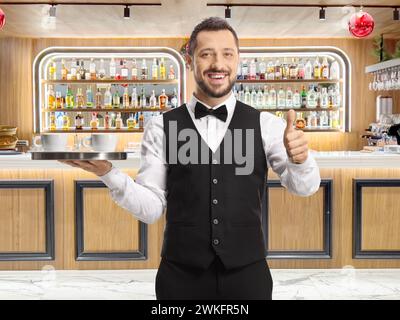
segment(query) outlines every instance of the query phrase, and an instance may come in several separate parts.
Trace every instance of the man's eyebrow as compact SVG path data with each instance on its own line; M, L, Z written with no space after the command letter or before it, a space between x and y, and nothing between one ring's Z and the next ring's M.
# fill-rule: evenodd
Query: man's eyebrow
M214 49L212 48L204 48L200 50L200 52L207 51L214 51Z

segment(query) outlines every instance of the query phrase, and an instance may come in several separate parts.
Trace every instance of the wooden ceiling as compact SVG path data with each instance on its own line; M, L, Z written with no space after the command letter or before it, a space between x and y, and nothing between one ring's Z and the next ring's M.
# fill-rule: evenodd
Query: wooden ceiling
M234 1L214 0L156 0L140 1L108 0L85 1L88 2L105 2L109 3L134 2L161 2L163 6L157 7L148 6L131 7L131 19L127 20L123 19L123 6L57 6L57 17L55 25L49 24L47 19L48 5L7 5L7 1L0 1L0 6L6 14L7 21L5 26L0 32L0 36L37 37L175 37L188 36L195 25L204 18L211 16L217 16L224 17L224 7L208 7L206 3L275 3L270 0L238 0ZM347 29L347 22L351 14L359 8L348 7L347 4L382 5L400 5L400 0L365 0L361 1L329 0L322 1L314 0L281 0L279 4L287 3L308 4L344 4L342 8L326 8L326 21L320 21L318 17L319 8L280 8L258 7L233 7L230 22L238 33L239 37L246 38L276 38L299 37L351 37ZM384 33L387 37L400 38L400 22L392 20L393 10L389 8L385 9L367 8L363 10L368 12L374 17L376 24L372 36ZM69 2L83 2L79 0L65 0Z

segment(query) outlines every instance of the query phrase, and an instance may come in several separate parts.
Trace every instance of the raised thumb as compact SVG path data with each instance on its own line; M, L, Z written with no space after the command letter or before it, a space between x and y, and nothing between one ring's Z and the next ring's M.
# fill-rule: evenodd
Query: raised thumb
M287 113L287 123L286 130L284 131L289 131L294 129L293 124L295 120L295 111L292 109L290 109Z

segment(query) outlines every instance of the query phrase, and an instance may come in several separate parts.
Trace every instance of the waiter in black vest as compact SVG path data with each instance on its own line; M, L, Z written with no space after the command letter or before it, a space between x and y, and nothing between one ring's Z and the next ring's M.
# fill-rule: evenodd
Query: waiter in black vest
M146 223L153 223L161 216L166 208L166 223L160 264L156 278L156 299L258 299L267 300L272 298L273 281L265 258L265 246L261 224L261 202L266 180L267 168L271 167L279 176L283 186L293 193L304 196L310 195L318 190L320 182L319 170L307 147L307 142L303 132L293 128L294 110L288 111L287 122L267 112L261 112L235 99L232 91L236 78L239 60L238 37L232 27L223 19L211 17L196 26L189 40L188 60L196 82L196 87L190 102L151 119L146 126L142 142L140 170L134 180L114 167L107 161L62 161L68 164L95 173L110 189L111 195L118 204Z

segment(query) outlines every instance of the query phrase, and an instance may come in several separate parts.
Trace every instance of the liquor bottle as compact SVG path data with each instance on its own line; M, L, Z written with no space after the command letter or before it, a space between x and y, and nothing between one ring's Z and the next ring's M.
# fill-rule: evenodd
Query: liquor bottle
M302 104L302 100L300 94L296 88L294 95L293 93L293 108L300 108Z
M329 127L329 118L327 112L328 111L322 111L320 115L320 127L323 128Z
M126 64L126 60L120 60L123 62L122 65L120 73L121 71L121 79L125 80L129 79L128 78L129 71L128 68Z
M276 109L277 105L277 96L276 91L272 85L271 88L269 92L269 107L272 109Z
M267 66L267 80L274 80L275 78L275 68L273 63L272 60L269 60Z
M256 107L257 99L257 93L253 85L251 93L251 100L250 105L254 107Z
M309 90L307 94L307 108L316 108L317 106L317 98L316 91L314 89L313 85L310 85L309 88Z
M70 119L64 111L62 118L62 129L65 130L69 130L70 126Z
M132 90L131 101L131 107L134 108L138 108L139 106L138 101L137 90L135 86Z
M323 87L321 93L321 108L328 108L328 97L327 88L325 87Z
M305 65L303 59L300 59L298 66L298 79L305 79Z
M338 129L340 127L339 118L339 110L335 111L329 111L330 115L330 127L334 129Z
M84 98L82 92L82 88L78 88L77 90L76 99L76 104L78 108L82 108L84 105Z
M237 70L236 79L239 80L243 80L242 73L242 62L243 61L239 60Z
M245 100L244 96L244 93L243 84L240 84L239 90L238 93L238 100L242 102L243 104Z
M262 109L263 107L263 93L260 87L259 86L257 93L256 104L256 108L258 109Z
M61 79L63 80L67 80L68 72L68 70L65 65L65 61L63 58L61 61L62 66L61 71Z
M76 70L76 79L74 80L80 80L82 79L81 74L79 71L80 69L80 61L78 60L77 59L75 68Z
M331 81L332 80L336 80L340 79L340 71L338 62L336 61L337 60L333 61L330 67L330 72L329 72Z
M131 79L134 80L138 80L138 72L136 59L133 59L132 62L132 66L131 73L132 71Z
M49 126L49 130L52 131L56 130L57 128L56 123L56 119L55 114L56 113L52 112L51 111L49 119L50 121Z
M101 88L97 88L97 91L95 97L95 104L96 108L101 109L102 107L102 95L100 89Z
M115 88L112 100L112 104L113 108L119 108L120 106L120 98L119 93L117 88Z
M120 80L121 78L121 71L123 66L123 62L121 58L119 62L117 66L116 64L116 69L115 78L116 80Z
M65 113L61 112L58 112L56 116L56 127L62 129L63 123L63 114Z
M301 94L301 108L306 108L307 104L307 94L305 90L305 86L303 84Z
M104 97L104 107L107 109L111 109L112 107L112 101L111 86L108 86L105 92Z
M171 108L175 108L178 107L178 98L176 90L176 88L174 88L173 95L171 99Z
M110 64L109 67L110 79L115 79L116 73L116 63L114 58L111 58Z
M315 112L310 112L309 116L307 118L307 127L312 128L314 128L318 126L318 122L317 113Z
M265 85L264 87L263 96L263 108L269 108L269 99L268 101L269 91L268 86Z
M341 97L339 85L336 85L335 88L334 93L335 101L335 105L333 106L337 107L340 107L341 105Z
M92 80L96 80L96 65L93 58L91 58L89 66L90 78Z
M313 75L314 79L320 79L321 77L321 66L319 61L319 57L317 56L314 62L313 67Z
M249 66L249 80L256 80L257 69L255 59L252 59Z
M112 120L108 112L107 111L104 117L104 127L106 130L110 129L112 125L111 124L111 120Z
M101 59L100 61L99 76L100 79L105 79L106 75L106 73L104 65L104 59Z
M83 128L84 119L81 114L81 112L78 112L75 118L75 129L78 130L82 130Z
M157 106L157 100L155 94L155 90L152 90L152 93L149 100L149 107L152 108L156 108Z
M162 56L160 63L160 79L162 80L166 80L166 69L164 59Z
M80 66L78 72L80 76L81 81L82 80L85 80L86 71L84 67L84 62L83 60L80 62Z
M142 90L140 102L140 107L142 108L146 108L147 104L146 99L147 101L144 88L142 88Z
M123 95L123 102L122 104L124 108L129 108L130 104L129 99L128 87L125 87Z
M77 62L74 58L71 62L71 67L70 71L71 76L71 80L77 80L77 70L79 70L75 67L77 66Z
M266 78L266 64L264 58L262 58L260 63L259 64L259 71L258 78L261 80L265 80Z
M48 108L52 110L56 109L56 99L52 84L51 86L50 84L48 88L48 94L47 92L48 98Z
M116 129L120 129L123 128L123 121L121 117L121 113L117 113L117 118L115 120L115 127Z
M146 61L147 60L143 59L141 69L141 78L142 80L146 80L148 77L148 71L146 63Z
M94 102L92 89L91 86L87 86L86 95L86 104L87 108L92 108L94 106Z
M293 107L293 93L290 87L288 87L286 91L286 108L289 109Z
M243 80L248 80L249 76L249 69L247 60L246 59L242 61L242 65L241 74Z
M312 75L313 73L312 68L313 68L310 60L308 59L305 65L305 70L304 79L308 80L312 79Z
M68 85L67 87L66 100L66 108L74 108L74 97L72 93L71 89Z
M162 93L161 94L158 98L159 106L159 108L163 109L167 107L168 103L168 97L165 92L165 89L162 89Z
M290 66L287 62L287 59L285 58L283 59L282 68L282 79L286 80L289 79L290 79Z
M56 64L54 60L52 58L48 68L48 79L51 80L56 80Z
M251 103L251 95L249 89L248 85L247 87L246 85L244 96L244 103L248 105L252 104Z
M285 108L286 104L285 103L286 97L285 92L281 86L278 92L278 108Z
M306 122L304 118L303 117L303 113L301 112L297 112L296 115L295 125L297 129L304 129L306 125Z
M292 58L292 61L289 68L289 78L293 80L293 79L297 79L298 73L297 65L296 64L294 58Z
M90 128L93 130L97 130L99 126L99 121L97 115L97 113L95 112L92 113L92 118L90 122Z
M327 57L324 57L322 62L321 69L321 75L322 79L329 79L329 64L327 60Z
M278 58L275 63L275 79L278 80L282 79L282 67Z
M174 80L175 78L175 71L173 65L171 64L169 69L168 78L170 80Z
M152 80L158 80L158 63L156 58L154 58L153 61L151 69L152 71Z
M135 122L136 122L133 116L133 114L130 114L129 118L127 120L127 128L128 130L132 130L134 129L136 124Z
M64 106L64 99L61 94L61 92L57 91L56 94L56 108L58 109L62 109Z
M140 112L139 119L139 129L143 130L142 129L144 128L144 116L142 112Z

